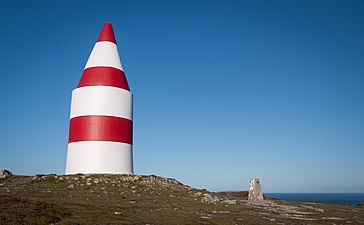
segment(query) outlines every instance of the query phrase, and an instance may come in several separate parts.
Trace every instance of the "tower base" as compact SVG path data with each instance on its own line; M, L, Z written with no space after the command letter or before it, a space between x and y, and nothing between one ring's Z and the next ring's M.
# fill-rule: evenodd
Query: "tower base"
M88 174L107 173L112 174L133 174L132 149L132 145L123 143L116 142L98 141L83 141L79 142L68 143L68 149L66 169L66 175L71 174L75 174L79 173Z

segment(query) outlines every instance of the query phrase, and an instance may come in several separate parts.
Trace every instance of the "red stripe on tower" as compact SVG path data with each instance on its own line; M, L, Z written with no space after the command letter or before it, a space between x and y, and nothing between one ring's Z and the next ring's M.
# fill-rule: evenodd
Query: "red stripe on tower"
M132 144L132 122L128 119L118 117L108 116L81 116L70 119L69 143L81 141L107 141L120 142L125 143Z
M87 86L111 86L120 88L130 91L128 83L126 79L125 73L121 70L111 67L104 67L98 66L100 67L94 67L86 68L83 73L77 88Z
M97 42L106 41L112 42L116 44L116 37L115 39L113 28L110 22L106 22L104 25L102 30L97 40Z

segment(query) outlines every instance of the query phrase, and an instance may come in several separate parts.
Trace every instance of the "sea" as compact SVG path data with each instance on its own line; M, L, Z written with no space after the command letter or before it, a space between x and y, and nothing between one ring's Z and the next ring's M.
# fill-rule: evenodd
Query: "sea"
M296 201L306 201L321 202L325 202L341 204L349 204L353 205L364 204L364 193L264 193L265 196L268 196L285 200Z

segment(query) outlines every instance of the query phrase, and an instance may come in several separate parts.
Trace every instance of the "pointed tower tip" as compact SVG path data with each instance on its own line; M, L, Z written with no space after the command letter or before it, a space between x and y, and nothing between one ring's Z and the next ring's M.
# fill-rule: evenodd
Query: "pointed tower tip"
M112 26L110 22L106 22L104 25L102 30L97 40L97 42L103 41L107 41L112 42L116 44L116 40L114 34L114 32Z

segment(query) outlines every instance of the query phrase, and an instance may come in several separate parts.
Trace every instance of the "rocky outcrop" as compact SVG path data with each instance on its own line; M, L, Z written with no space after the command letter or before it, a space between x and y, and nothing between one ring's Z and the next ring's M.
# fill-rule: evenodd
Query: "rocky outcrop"
M5 178L13 174L8 170L4 169L5 170L0 170L0 178Z

